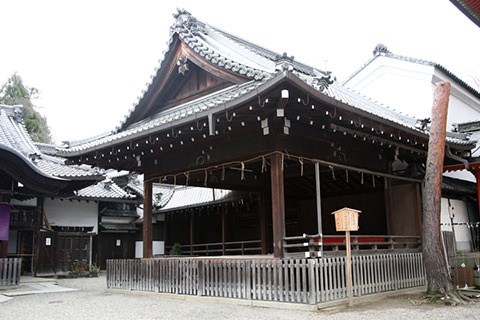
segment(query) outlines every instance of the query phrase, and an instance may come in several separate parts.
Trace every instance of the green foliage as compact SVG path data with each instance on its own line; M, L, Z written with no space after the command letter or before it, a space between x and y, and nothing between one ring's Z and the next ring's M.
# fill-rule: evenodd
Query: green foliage
M51 135L47 123L46 118L36 111L32 102L32 99L36 98L38 94L38 90L34 88L29 88L24 85L21 77L15 72L0 89L0 104L11 105L23 105L22 109L25 126L33 141L44 143L51 143Z
M182 252L181 245L178 243L174 243L174 244L171 250L170 251L170 255L172 255L177 256L182 254Z
M99 269L96 264L92 264L92 265L89 272L91 274L97 274L99 273Z
M76 261L71 264L71 269L70 273L73 275L77 275L88 274L89 265L87 261L85 260L78 260L80 261Z

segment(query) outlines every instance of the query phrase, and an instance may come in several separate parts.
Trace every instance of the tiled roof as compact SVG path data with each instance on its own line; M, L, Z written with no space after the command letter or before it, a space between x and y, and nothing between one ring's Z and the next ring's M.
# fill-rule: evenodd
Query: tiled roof
M130 223L121 224L119 223L108 223L100 222L99 225L101 227L105 230L112 231L136 231L139 229L134 225L136 224Z
M195 118L197 114L211 110L215 108L226 106L226 103L234 101L235 99L255 90L262 82L257 82L251 81L244 84L238 85L234 85L225 89L210 95L205 96L195 100L158 113L148 118L134 124L125 130L117 133L113 133L108 136L82 144L60 149L59 154L66 156L79 151L84 151L93 150L100 148L113 142L118 143L124 141L129 141L131 138L143 136L153 131L157 131L169 126L175 122Z
M376 46L374 52L374 56L362 66L346 79L343 83L345 85L360 72L364 69L379 57L385 57L403 61L432 67L436 68L444 73L454 81L471 93L471 94L480 99L480 92L467 83L442 65L438 63L431 61L419 59L401 55L395 54L389 51L386 46L380 44Z
M110 179L106 179L95 184L77 191L76 194L76 198L88 199L101 200L132 200L136 199L136 196L128 193L117 185Z
M442 190L447 192L462 193L466 194L477 195L477 191L476 184L472 182L467 181L453 178L450 177L442 176L442 181L441 186Z
M479 27L480 27L480 0L449 0L461 11L473 22Z
M200 56L215 65L226 70L255 81L267 79L275 75L276 72L287 66L296 72L315 77L322 77L329 76L329 72L322 71L303 64L296 61L285 53L280 54L246 41L210 25L200 21L185 10L179 10L174 16L176 19L170 30L170 34L168 45L170 51L176 36ZM130 113L133 114L154 82L157 76L151 76L151 82L146 85L147 87L138 98L138 102L134 106ZM116 129L122 128L130 115L127 115L124 121ZM161 70L163 66L164 60L161 60L157 70ZM169 51L165 52L166 57Z
M176 21L171 30L172 34L170 42L176 34L200 55L211 62L235 72L249 76L252 80L242 84L232 86L189 102L167 109L135 123L126 128L114 133L95 139L89 140L85 143L67 146L59 151L62 156L77 156L92 151L99 150L114 144L130 141L135 138L141 138L176 125L180 125L201 117L206 117L208 113L214 113L236 107L242 103L255 98L285 79L299 80L309 86L308 90L313 90L318 96L324 95L348 105L369 116L388 121L426 136L429 132L419 129L415 126L417 119L404 115L371 100L331 80L330 74L298 63L286 56L282 56L238 38L197 20L185 11L180 11L175 15ZM446 139L451 143L463 145L473 145L472 141L457 137Z
M85 165L80 165L68 166L64 164L64 159L46 154L41 151L47 149L47 145L40 145L40 148L34 143L27 132L23 122L21 106L14 106L0 105L0 144L11 148L22 154L32 164L45 174L54 177L66 179L72 179L87 178L92 179L101 178L102 172L97 169L93 169L89 166ZM49 150L53 150L53 147L49 147Z
M178 187L174 187L174 191L168 202L160 209L156 212L160 213L184 209L192 207L197 207L205 205L210 205L238 200L241 197L236 193L230 190L206 188L200 187L176 186Z

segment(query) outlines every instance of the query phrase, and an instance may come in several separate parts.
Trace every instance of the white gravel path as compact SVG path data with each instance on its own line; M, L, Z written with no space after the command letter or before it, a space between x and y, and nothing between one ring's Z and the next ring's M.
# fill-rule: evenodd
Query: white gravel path
M351 309L344 306L331 307L316 311L305 311L245 306L228 303L221 303L209 301L197 301L173 299L158 295L149 295L106 290L104 274L98 278L66 279L59 279L58 284L64 287L78 289L77 291L16 296L10 300L0 303L0 320L26 320L30 319L47 320L66 319L70 320L81 319L113 319L124 320L133 319L137 320L150 319L206 319L210 320L221 319L252 319L259 320L276 319L280 320L309 319L347 320L354 319L387 319L391 320L402 319L446 319L450 320L459 319L480 319L480 303L457 307L435 306L415 306L408 302L410 298L419 298L410 294L404 294L393 297L384 297L356 303Z

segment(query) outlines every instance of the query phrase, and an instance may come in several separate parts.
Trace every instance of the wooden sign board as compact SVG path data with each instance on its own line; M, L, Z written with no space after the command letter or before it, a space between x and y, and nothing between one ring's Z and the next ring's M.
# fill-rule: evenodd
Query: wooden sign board
M361 212L360 210L352 209L346 207L331 213L335 216L336 231L356 231L359 229L358 224L358 217Z

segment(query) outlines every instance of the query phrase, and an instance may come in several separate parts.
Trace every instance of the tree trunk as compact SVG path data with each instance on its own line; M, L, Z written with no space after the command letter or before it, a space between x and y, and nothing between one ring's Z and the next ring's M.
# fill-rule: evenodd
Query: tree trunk
M448 271L444 253L442 249L440 229L441 191L441 186L445 149L447 111L450 89L450 84L447 82L437 82L436 86L432 111L432 117L425 178L425 185L423 193L423 257L427 278L427 294L432 295L451 292L454 289L452 280Z

